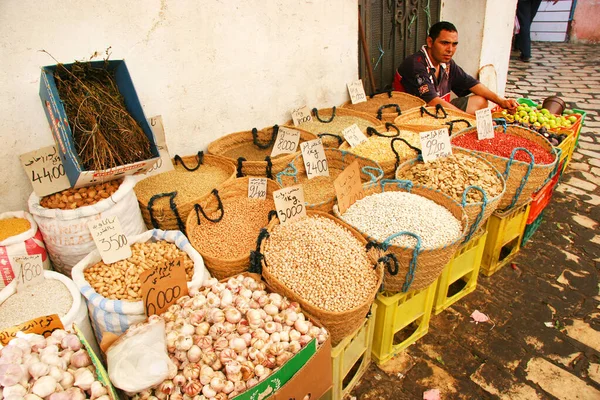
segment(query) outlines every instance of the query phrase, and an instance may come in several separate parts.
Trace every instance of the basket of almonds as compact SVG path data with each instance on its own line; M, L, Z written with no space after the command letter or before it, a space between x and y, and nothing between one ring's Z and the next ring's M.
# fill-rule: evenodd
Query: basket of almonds
M404 92L392 91L370 96L367 101L354 104L350 102L345 103L340 107L370 114L383 122L393 122L395 118L410 110L426 105L425 101L417 97Z
M460 111L443 109L443 105L439 104L434 107L423 107L406 112L394 119L394 124L401 127L411 126L423 131L439 129L447 127L450 135L463 129L475 126L476 120L473 115Z

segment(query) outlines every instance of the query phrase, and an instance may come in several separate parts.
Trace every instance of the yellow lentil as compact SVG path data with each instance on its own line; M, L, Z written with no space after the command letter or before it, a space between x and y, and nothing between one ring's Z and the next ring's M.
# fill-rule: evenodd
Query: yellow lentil
M8 218L0 220L0 242L10 237L18 235L27 231L31 228L31 224L27 219L21 218Z

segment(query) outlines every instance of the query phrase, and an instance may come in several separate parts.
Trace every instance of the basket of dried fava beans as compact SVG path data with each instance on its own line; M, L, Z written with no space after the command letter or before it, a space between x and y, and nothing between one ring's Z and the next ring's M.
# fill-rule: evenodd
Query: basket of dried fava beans
M266 177L272 179L279 172L284 169L291 160L300 152L299 147L292 153L281 154L271 157L274 146L280 145L280 143L275 143L279 132L279 125L258 130L255 128L250 131L245 131L233 133L222 137L209 144L207 153L224 157L237 165L237 177L248 176ZM316 136L308 132L285 126L286 129L292 129L300 132L300 138L299 143L316 139Z
M354 104L348 102L340 107L370 114L383 122L393 122L395 118L410 110L426 105L426 102L415 96L403 92L393 91L370 96L367 101Z
M202 151L194 156L181 157L177 155L173 158L174 170L145 178L136 184L135 189L145 223L150 228L155 228L185 231L185 222L194 205L210 195L211 191L227 181L235 178L235 165L230 161L222 157L211 155L205 155Z
M467 215L468 221L467 233L465 241L469 240L479 227L483 225L490 215L494 212L503 196L505 188L505 181L501 174L485 159L470 151L458 148L452 148L452 155L424 163L421 158L412 159L400 165L396 172L396 179L409 181L438 190L448 195L463 206Z
M434 283L454 254L463 239L467 226L467 218L464 210L460 204L442 192L420 185L413 185L410 181L384 180L365 189L365 197L351 205L342 215L337 206L333 207L335 215L362 233L371 242L371 246L378 247L394 256L397 263L393 268L387 268L384 277L384 290L391 292L404 292L423 289Z
M370 136L367 141L361 143L353 147L347 142L345 142L338 148L375 161L382 167L384 178L393 179L398 165L407 160L416 157L421 146L419 134L417 130L410 128L404 128L400 129L388 121L385 125L374 128L371 127L367 128L367 132Z
M275 206L272 195L273 191L281 188L274 180L267 180L265 199L249 198L249 183L250 177L235 179L226 183L217 191L200 203L194 204L194 210L189 214L186 225L187 234L193 247L201 254L208 269L213 276L219 279L224 279L246 271L250 265L250 253L255 247L256 238L261 228L266 226L269 220L270 213L274 214Z
M372 183L379 181L383 176L383 172L377 162L351 153L343 150L329 148L325 148L324 151L328 166L329 176L318 176L308 180L306 172L306 168L301 154L292 161L285 170L276 175L276 180L283 187L287 187L302 184L303 188L305 201L307 209L327 212L331 212L336 198L334 182L337 177L344 169L355 161L358 161L361 173L360 175L362 184Z
M505 210L524 205L530 199L531 195L543 186L551 174L558 166L559 156L556 149L540 134L525 128L510 125L505 129L498 125L494 130L494 139L478 140L476 128L469 128L451 136L451 142L454 147L459 147L473 151L491 163L503 176L506 182L506 190L498 206L498 210Z
M356 111L349 109L332 107L324 109L313 108L311 121L302 123L296 129L310 132L322 138L324 147L337 148L343 143L344 139L342 131L355 123L364 134L367 128L379 126L383 123L369 114ZM292 125L291 120L287 125Z
M307 216L282 224L274 217L266 229L259 235L257 246L261 253L252 267L253 272L261 272L267 283L279 293L298 303L305 312L322 323L330 333L334 345L360 327L366 316L381 284L384 264L389 261L379 249L368 249L366 240L354 229L327 213L308 211Z
M105 332L110 332L119 336L127 330L130 325L146 319L146 312L142 298L141 275L144 271L156 269L165 263L181 259L186 276L188 289L197 288L210 276L204 265L202 258L180 231L165 231L154 229L128 238L132 253L129 258L110 264L104 264L97 249L90 253L73 268L72 277L79 290L86 299L97 339L99 344Z
M394 124L400 127L411 126L417 128L421 131L433 130L435 129L448 128L449 135L466 128L471 127L476 125L476 120L473 115L460 111L445 109L439 104L434 107L421 107L402 114L394 120Z

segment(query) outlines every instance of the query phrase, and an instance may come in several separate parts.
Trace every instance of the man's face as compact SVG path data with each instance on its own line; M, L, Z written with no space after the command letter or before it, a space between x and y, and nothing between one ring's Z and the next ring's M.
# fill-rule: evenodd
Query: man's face
M458 42L458 33L445 30L442 30L437 38L433 41L431 37L427 37L427 44L430 49L431 53L431 57L435 62L440 63L448 63L453 56L456 50Z

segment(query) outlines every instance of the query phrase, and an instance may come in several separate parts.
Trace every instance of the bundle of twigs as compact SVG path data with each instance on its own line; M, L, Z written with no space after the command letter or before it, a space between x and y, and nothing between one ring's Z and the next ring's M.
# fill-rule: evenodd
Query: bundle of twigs
M105 64L103 68L95 68L89 63L75 62L69 70L63 64L58 64L54 76L60 97L64 105L75 143L75 147L85 170L102 170L148 159L152 157L149 140L140 126L127 111L124 101L115 81L114 72L107 69Z

